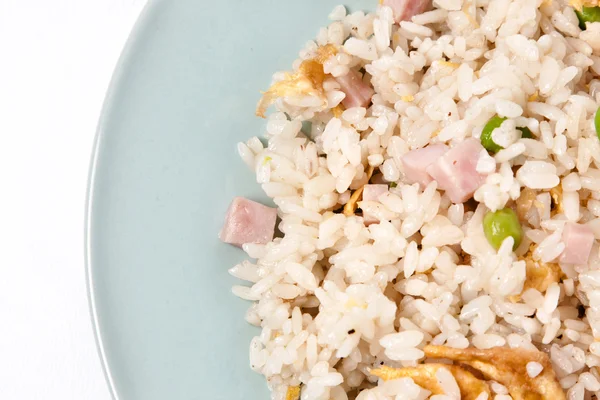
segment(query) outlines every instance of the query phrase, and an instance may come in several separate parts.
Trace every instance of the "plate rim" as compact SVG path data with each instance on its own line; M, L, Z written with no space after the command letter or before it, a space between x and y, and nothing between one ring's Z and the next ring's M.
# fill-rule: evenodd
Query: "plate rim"
M99 193L95 193L100 170L101 149L109 133L107 127L116 108L115 104L122 87L126 83L127 72L135 61L136 50L146 34L149 27L149 23L162 9L161 7L171 3L169 0L147 0L131 29L115 65L103 99L93 141L88 169L84 216L84 262L86 291L89 314L93 332L95 345L104 377L111 400L125 400L125 385L117 386L119 376L109 361L110 348L107 344L108 333L103 334L101 320L98 305L102 304L95 282L94 276L98 277L99 268L95 262L98 251L93 245L93 229L98 220L94 218L94 213L97 207ZM333 4L343 3L348 11L354 9L345 2L338 1ZM352 0L359 3L368 0Z
M157 1L148 0L139 13L128 35L114 68L104 97L95 131L88 169L86 188L84 216L84 260L86 295L96 350L109 394L112 400L121 400L110 369L100 329L100 323L98 315L94 287L92 252L91 238L92 234L92 217L94 205L94 188L100 150L100 144L105 134L105 126L107 122L108 116L113 108L114 98L117 89L121 84L126 67L130 60L132 52L141 34L144 30L146 22L156 7Z

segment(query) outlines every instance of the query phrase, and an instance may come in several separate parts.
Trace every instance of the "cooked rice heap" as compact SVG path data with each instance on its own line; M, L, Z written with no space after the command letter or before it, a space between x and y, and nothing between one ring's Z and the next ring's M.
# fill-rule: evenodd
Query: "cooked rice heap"
M600 143L593 123L600 99L600 23L590 23L582 30L572 5L556 0L436 0L431 10L395 24L392 8L379 4L375 13L348 12L340 5L330 15L331 22L302 51L291 72L277 72L256 112L263 116L269 104L276 107L266 123L266 148L256 136L237 149L279 211L281 236L266 244L245 244L243 248L250 258L229 271L252 286L234 286L234 293L252 302L245 319L262 330L250 344L250 367L266 377L274 400L303 400L498 399L600 399L600 263L598 243L600 236ZM469 201L453 203L439 180L420 185L409 180L403 157L412 151L441 143L451 148L474 138L478 143L487 122L495 116L505 118L491 136L502 150L478 154L477 170L484 178ZM519 244L509 235L496 251L484 234L484 215L506 208L514 209L524 234ZM577 264L560 261L569 244L563 241L563 232L567 223L589 226L595 237L587 263ZM366 107L344 107L348 95L340 88L341 77L356 76L374 92ZM387 185L376 198L367 197L367 185ZM532 137L520 134L525 126Z

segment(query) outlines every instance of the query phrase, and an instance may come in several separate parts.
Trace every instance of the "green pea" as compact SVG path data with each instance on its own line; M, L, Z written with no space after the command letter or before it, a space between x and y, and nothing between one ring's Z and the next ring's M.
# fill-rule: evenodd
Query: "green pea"
M526 127L518 127L517 129L522 132L522 133L521 137L524 138L532 139L533 137L533 135L530 129Z
M574 10L579 20L579 25L582 30L586 30L586 22L600 22L600 7L587 7L583 6L580 11L578 10Z
M508 236L512 236L514 240L513 251L517 248L521 242L523 234L523 231L518 218L514 211L510 208L506 208L493 212L489 212L484 216L483 225L484 233L488 241L496 250L499 249L502 243Z
M595 128L597 135L599 138L600 140L600 106L596 112L594 120Z
M492 153L495 153L503 149L503 147L495 143L492 138L492 132L502 124L507 118L500 117L496 115L489 120L483 128L480 140L483 147Z

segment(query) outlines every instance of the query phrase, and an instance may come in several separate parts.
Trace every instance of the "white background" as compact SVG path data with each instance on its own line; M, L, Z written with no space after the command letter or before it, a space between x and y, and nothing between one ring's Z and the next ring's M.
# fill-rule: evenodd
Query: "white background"
M84 202L89 161L95 130L105 92L120 52L145 0L0 0L0 400L110 400L95 347L86 296L83 255Z

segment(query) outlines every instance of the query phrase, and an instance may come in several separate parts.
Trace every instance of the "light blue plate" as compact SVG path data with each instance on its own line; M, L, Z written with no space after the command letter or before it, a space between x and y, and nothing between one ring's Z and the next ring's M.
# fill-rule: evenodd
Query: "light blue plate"
M327 15L339 0L177 0L169 1L150 1L137 23L115 73L100 122L90 176L86 247L89 291L99 350L114 399L126 400L265 400L270 398L263 377L249 370L248 343L257 330L243 320L248 303L233 297L229 289L235 281L226 270L245 257L241 251L219 242L217 237L228 203L236 194L265 201L253 175L236 155L236 143L263 132L264 122L254 116L255 105L275 70L288 69L300 49L327 21ZM354 8L374 8L376 0L354 0L349 3Z

